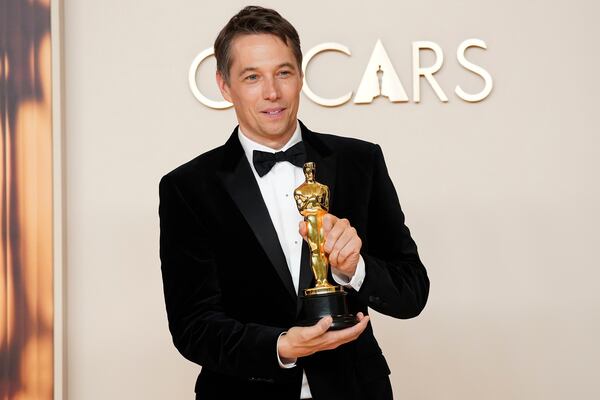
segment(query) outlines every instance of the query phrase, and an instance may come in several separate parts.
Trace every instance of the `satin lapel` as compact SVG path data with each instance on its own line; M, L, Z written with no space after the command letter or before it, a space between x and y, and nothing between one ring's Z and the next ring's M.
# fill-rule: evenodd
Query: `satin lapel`
M337 158L335 154L319 137L319 135L311 131L300 121L301 130L307 154L307 162L315 162L316 166L316 172L315 177L316 181L328 186L330 191L330 208L335 200L334 189L335 189L336 167ZM303 295L303 289L310 287L314 279L312 270L310 264L310 258L308 246L304 241L302 249L299 284L299 294Z
M301 256L300 268L299 285L298 296L304 296L304 289L314 286L314 278L310 264L310 257L308 243L305 241L303 241ZM300 300L297 303L297 316L300 313L302 304Z
M218 173L226 189L249 225L275 269L294 302L297 300L293 283L286 260L277 235L261 193L248 161L239 142L236 129L225 145L226 154L223 169Z

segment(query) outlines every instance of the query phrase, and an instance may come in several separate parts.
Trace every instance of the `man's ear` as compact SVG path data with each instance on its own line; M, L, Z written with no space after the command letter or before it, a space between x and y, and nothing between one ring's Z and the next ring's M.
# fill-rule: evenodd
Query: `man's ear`
M216 78L217 84L222 95L225 100L231 103L232 103L229 86L225 81L225 80L219 70L216 73Z

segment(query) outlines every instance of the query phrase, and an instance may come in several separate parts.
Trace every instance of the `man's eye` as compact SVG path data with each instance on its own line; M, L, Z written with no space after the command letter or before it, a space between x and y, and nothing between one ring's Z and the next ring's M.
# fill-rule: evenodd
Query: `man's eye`
M280 71L280 73L278 74L285 76L289 76L291 73L291 71L287 71L287 70L285 71Z
M255 80L257 79L257 75L256 74L253 74L249 75L244 79L249 80L251 80L249 81Z

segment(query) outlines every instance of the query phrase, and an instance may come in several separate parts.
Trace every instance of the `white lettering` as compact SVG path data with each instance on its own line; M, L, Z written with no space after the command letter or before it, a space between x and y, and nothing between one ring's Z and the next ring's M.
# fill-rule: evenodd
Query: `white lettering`
M329 99L321 97L314 93L310 88L306 78L306 72L308 65L314 56L321 52L330 51L336 51L341 52L351 57L351 51L345 46L341 44L332 42L328 42L317 45L310 49L303 58L302 68L304 76L303 87L303 91L306 96L314 102L323 106L332 107L339 106L345 103L351 99L353 92L351 91L340 97Z
M189 69L188 74L188 78L189 86L195 98L203 104L208 107L216 109L225 109L234 105L226 100L218 101L212 100L203 95L198 88L197 84L196 77L197 70L202 62L209 57L214 55L214 49L211 47L204 50L197 55L193 61Z
M362 78L353 103L361 104L366 103L371 103L374 98L380 95L387 97L392 102L405 102L409 100L407 95L385 49L379 38L376 43ZM382 75L380 82L380 73Z
M372 52L362 77L353 102L357 104L371 103L373 99L381 95L386 97L392 102L406 102L410 100L380 39L378 39ZM419 104L421 95L420 90L420 79L423 75L441 102L447 102L448 98L433 75L443 67L444 55L440 45L430 41L416 41L412 44L413 88L413 101ZM455 88L455 92L458 97L467 102L478 102L489 96L493 87L493 79L489 72L483 68L467 60L465 54L468 48L473 47L487 49L485 42L480 39L471 38L464 41L458 46L456 54L458 61L462 67L484 79L484 87L479 93L471 94L464 91L458 84ZM306 71L309 64L317 54L327 51L337 51L351 57L351 50L342 44L333 42L326 42L315 46L306 53L302 66L304 76L303 83L303 92L311 100L317 104L328 107L336 107L346 103L352 99L353 90L335 98L324 98L312 91L306 77ZM208 98L199 90L196 79L198 68L205 60L214 55L214 49L210 47L200 52L194 59L188 71L188 80L190 89L196 99L206 106L215 109L229 109L233 104L224 100L213 100ZM434 64L428 67L421 67L420 62L420 52L423 48L434 52L435 60Z
M484 41L479 39L467 39L460 44L457 50L457 58L460 64L466 69L482 77L485 83L483 90L475 94L466 93L459 85L456 86L455 91L456 95L467 102L477 102L486 98L490 93L493 87L493 80L490 74L486 70L479 66L472 63L466 59L465 54L466 50L470 47L477 47L487 49L487 47Z
M413 43L413 101L418 103L420 100L420 76L424 76L435 92L439 99L443 102L447 102L448 98L443 91L433 76L443 65L443 52L440 46L434 42L426 41L417 41ZM434 52L436 59L434 65L427 67L420 67L420 49L429 49Z

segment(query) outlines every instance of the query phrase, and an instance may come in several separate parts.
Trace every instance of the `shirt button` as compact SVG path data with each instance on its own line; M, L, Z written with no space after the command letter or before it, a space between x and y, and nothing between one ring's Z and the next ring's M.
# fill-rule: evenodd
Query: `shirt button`
M295 244L298 244L298 241L294 241Z
M285 194L286 197L289 197L289 194Z

